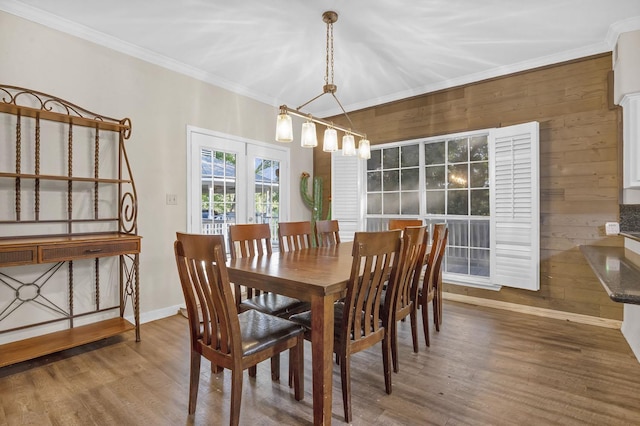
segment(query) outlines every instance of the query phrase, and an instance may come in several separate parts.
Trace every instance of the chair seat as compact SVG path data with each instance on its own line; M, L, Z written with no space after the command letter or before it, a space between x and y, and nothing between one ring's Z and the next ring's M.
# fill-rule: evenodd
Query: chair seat
M259 295L245 300L240 303L240 311L255 310L264 313L280 317L304 311L310 309L310 303L286 296L280 295L273 293L262 293Z
M243 356L248 356L261 351L280 342L295 336L305 331L304 327L300 324L281 318L259 312L255 310L249 310L238 315L242 340L242 344Z
M337 338L340 336L341 330L341 326L343 318L344 312L344 302L336 302L334 305L334 337ZM295 322L302 325L309 331L311 330L311 323L312 319L311 315L311 311L306 311L291 316L289 319L290 321Z

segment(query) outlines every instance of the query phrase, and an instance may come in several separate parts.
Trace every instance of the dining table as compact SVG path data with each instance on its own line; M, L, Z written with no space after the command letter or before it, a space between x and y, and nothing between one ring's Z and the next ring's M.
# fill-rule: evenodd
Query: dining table
M332 397L333 347L334 339L334 302L344 295L351 272L353 242L343 242L332 246L315 247L288 252L276 252L261 256L232 259L227 262L230 281L242 285L299 299L310 302L312 319L311 329L313 400L313 420L315 425L331 425Z

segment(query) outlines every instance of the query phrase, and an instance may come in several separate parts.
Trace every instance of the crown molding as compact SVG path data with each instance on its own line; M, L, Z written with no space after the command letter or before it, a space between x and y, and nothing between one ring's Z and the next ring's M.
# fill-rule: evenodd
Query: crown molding
M605 41L610 50L614 49L620 34L627 32L633 31L640 30L640 16L629 18L616 22L610 26L608 32L606 36Z

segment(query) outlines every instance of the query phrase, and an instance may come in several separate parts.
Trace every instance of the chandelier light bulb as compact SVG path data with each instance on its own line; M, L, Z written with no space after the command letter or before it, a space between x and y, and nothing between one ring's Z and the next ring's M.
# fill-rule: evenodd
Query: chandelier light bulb
M323 151L328 152L334 152L338 150L337 131L333 128L327 128L324 133L323 147Z
M293 141L293 132L292 121L291 116L286 113L280 113L277 118L276 132L276 136L275 138L277 142L289 143Z
M312 148L317 146L317 139L316 128L315 123L310 121L306 121L308 122L303 123L302 127L301 136L301 147L307 147Z
M370 141L367 139L362 139L359 141L358 156L359 158L364 159L370 159L371 155L370 150Z
M348 133L343 136L342 141L342 154L345 156L356 156L355 140L353 135Z

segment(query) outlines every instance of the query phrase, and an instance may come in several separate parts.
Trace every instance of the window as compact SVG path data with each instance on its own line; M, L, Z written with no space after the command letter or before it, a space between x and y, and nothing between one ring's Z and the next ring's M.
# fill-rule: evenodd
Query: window
M498 288L502 285L533 289L539 289L538 270L539 224L537 178L538 122L516 126L375 146L366 165L363 193L366 194L365 221L364 228L368 230L386 229L388 220L397 217L421 218L427 224L447 222L449 230L449 238L443 272L447 282ZM333 193L334 203L339 201L340 195Z

